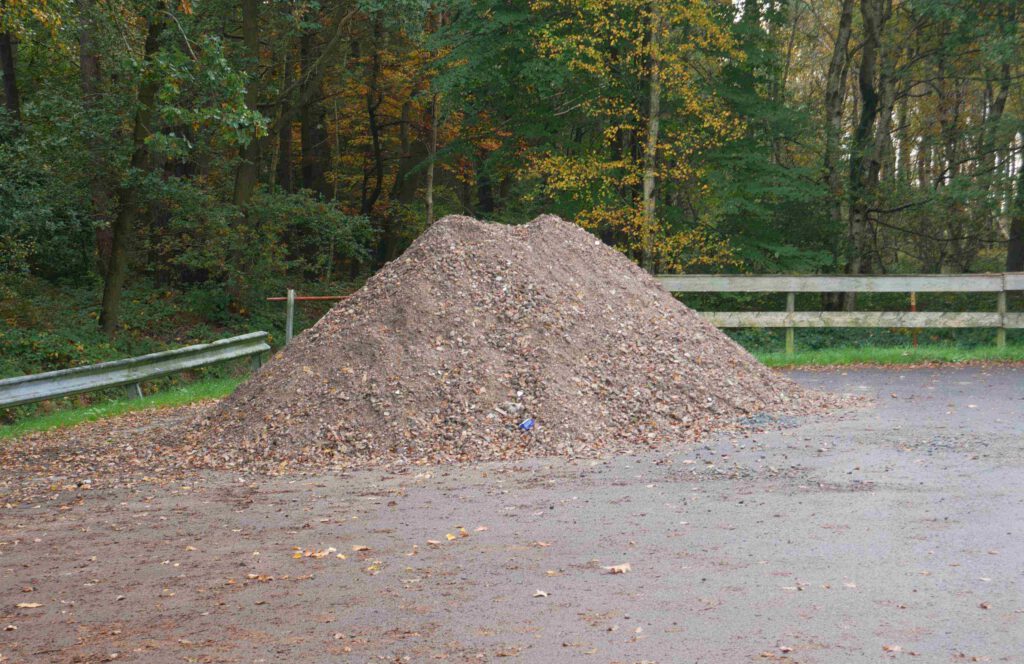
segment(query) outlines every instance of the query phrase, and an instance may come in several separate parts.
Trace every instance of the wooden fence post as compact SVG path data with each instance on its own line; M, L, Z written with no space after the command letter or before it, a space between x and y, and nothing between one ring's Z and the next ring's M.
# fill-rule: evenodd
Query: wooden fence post
M917 307L916 292L912 291L910 293L910 313L917 313ZM912 336L912 344L914 348L918 347L918 328L913 328L911 332Z
M997 311L999 315L999 328L997 329L996 344L997 348L1001 349L1005 348L1006 342L1006 325L1007 297L1005 287L1005 277L1004 279L1004 290L997 293Z
M786 328L786 354L791 356L794 352L795 340L794 327L791 325ZM790 291L787 295L787 302L786 309L787 313L792 314L795 310L795 293Z
M295 308L295 289L288 289L287 292L286 317L285 336L285 343L286 345L290 343L293 336L294 308Z

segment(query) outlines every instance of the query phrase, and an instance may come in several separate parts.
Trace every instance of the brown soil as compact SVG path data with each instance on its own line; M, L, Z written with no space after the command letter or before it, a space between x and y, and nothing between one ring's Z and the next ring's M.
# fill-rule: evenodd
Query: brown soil
M217 453L243 464L278 459L304 461L330 459L343 462L493 459L551 454L584 454L623 447L651 446L691 439L710 429L756 413L800 413L822 402L761 365L748 353L669 294L628 259L579 227L548 215L518 227L486 223L454 215L439 221L403 254L274 357L258 374L194 424L192 436L219 441ZM532 418L534 428L523 432L521 425Z

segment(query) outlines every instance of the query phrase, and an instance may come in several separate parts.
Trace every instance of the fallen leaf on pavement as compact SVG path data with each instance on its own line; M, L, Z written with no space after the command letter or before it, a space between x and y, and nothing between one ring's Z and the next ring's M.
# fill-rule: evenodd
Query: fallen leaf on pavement
M631 571L631 563L624 563L605 567L603 568L611 574L623 574Z
M549 595L547 592L537 589L534 594L533 597L548 597Z

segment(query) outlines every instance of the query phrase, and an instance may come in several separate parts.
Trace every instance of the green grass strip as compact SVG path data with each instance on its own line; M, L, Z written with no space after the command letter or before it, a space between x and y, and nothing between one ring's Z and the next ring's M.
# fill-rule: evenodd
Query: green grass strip
M754 352L760 362L773 367L825 366L841 366L858 364L879 365L902 365L922 363L959 363L975 361L993 362L1024 361L1024 346L1014 345L999 349L993 347L960 348L950 346L924 345L917 347L843 347L795 352L792 356L781 352Z
M13 438L36 432L73 426L78 424L115 416L134 411L147 409L178 406L205 400L221 398L231 393L244 378L238 377L229 377L198 381L139 399L122 399L109 401L82 408L63 409L48 414L19 421L9 425L0 426L0 439Z

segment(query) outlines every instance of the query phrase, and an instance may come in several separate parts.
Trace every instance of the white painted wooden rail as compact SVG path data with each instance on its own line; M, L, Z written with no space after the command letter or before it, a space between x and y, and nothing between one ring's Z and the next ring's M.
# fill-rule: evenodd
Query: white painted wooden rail
M258 367L263 354L269 351L266 332L255 332L228 339L130 358L80 367L0 380L0 408L9 407L106 388L128 385L129 396L141 397L140 383L146 380L190 369L239 358L252 357L254 367Z
M787 292L787 310L783 312L702 312L703 316L718 327L769 327L786 328L786 351L793 353L793 330L797 327L963 328L970 327L991 327L997 329L997 346L1005 347L1005 329L1024 329L1024 313L1006 312L1006 292L1024 290L1024 273L990 273L986 274L941 274L856 276L842 275L660 275L656 277L660 284L671 292ZM997 294L997 305L995 311L982 312L850 311L795 312L795 293L823 293L824 292L884 293L953 292L991 292Z

